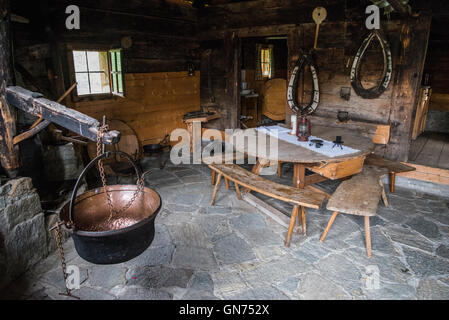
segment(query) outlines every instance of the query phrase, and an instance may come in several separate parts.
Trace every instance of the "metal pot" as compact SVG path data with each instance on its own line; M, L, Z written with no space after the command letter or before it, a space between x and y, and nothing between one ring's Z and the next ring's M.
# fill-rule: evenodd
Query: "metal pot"
M114 264L127 261L139 255L148 248L154 238L154 220L161 208L161 198L157 192L149 188L144 187L141 193L129 208L118 216L108 220L110 213L107 198L104 188L97 188L76 196L77 191L81 180L89 168L99 160L115 153L122 155L131 162L139 180L141 175L140 171L128 154L118 151L111 151L96 157L85 168L76 182L71 199L62 208L59 214L60 220L65 222L65 229L71 234L74 241L76 250L83 259L95 264ZM108 190L115 208L121 208L130 200L138 186L132 185L110 185Z
M163 148L167 146L166 143L166 141L169 136L170 135L166 134L163 139L159 142L154 144L148 144L143 146L143 148L144 152L149 154L150 155L155 154L153 153L158 153L162 152Z

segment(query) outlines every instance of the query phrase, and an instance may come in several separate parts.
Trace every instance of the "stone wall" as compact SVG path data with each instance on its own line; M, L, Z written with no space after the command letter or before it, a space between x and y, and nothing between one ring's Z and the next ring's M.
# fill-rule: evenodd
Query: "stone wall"
M24 272L30 267L48 255L48 244L51 239L48 235L43 211L41 207L39 195L37 193L32 184L31 178L25 177L11 180L0 186L0 288L4 287L8 283Z

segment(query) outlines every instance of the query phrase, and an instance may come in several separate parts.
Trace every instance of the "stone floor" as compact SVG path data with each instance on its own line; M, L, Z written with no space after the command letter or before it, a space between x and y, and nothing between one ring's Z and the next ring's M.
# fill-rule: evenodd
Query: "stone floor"
M307 211L307 237L294 233L290 249L283 246L286 230L244 202L238 200L233 189L226 191L222 184L215 206L209 206L212 191L209 167L202 165L174 165L169 162L163 170L153 169L146 179L147 186L155 188L163 198L163 207L156 219L156 235L153 243L142 255L125 263L107 266L94 265L84 261L77 255L71 239L64 245L68 264L79 266L81 273L81 288L72 293L83 299L449 299L449 199L430 196L401 188L389 195L390 207L386 208L380 202L377 216L371 219L371 227L373 255L371 259L366 258L362 218L345 215L338 216L324 243L318 241L331 215L326 209ZM58 295L64 288L58 256L55 252L3 291L3 298L36 299L71 299ZM282 183L290 184L292 172L290 165L285 164ZM266 199L288 214L292 210L289 205ZM141 164L146 169L153 167L155 160L147 157ZM320 184L331 192L339 182L328 182ZM272 180L280 180L271 175Z

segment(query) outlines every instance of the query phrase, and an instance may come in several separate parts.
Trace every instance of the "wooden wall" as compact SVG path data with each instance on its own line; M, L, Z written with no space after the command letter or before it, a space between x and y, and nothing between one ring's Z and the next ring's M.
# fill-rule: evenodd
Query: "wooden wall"
M199 91L199 84L200 76L198 71L192 78L184 71L179 72L141 73L125 74L125 81L127 94L125 98L118 97L108 100L103 100L69 103L70 107L100 120L104 114L109 119L119 119L125 122L134 129L141 144L154 143L175 128L187 128L182 121L182 117L185 113L199 109L200 98Z
M353 119L384 124L391 124L392 128L390 144L386 147L377 151L391 159L407 160L409 147L411 124L416 106L417 90L420 84L430 26L430 16L423 13L419 17L408 20L392 15L392 19L388 20L382 15L382 29L390 44L393 60L393 77L387 90L378 99L362 99L351 90L351 97L349 101L340 98L340 87L351 87L349 77L352 60L363 39L368 33L364 25L365 9L370 2L345 0L337 1L315 1L259 0L255 1L216 6L209 9L205 18L200 18L200 30L209 30L201 33L201 39L222 38L226 32L242 37L280 35L287 34L289 57L289 75L301 52L310 50L313 45L315 26L312 20L312 12L315 7L321 5L327 8L328 14L326 21L321 25L318 43L318 48L315 52L320 84L321 98L317 111L317 115L335 118L339 110L348 111ZM372 60L372 64L377 64L377 60ZM288 115L291 111L286 106ZM257 15L253 14L257 9Z
M73 94L66 99L64 103L98 119L104 114L111 118L123 120L131 126L137 133L141 142L151 139L160 139L173 128L183 126L182 119L183 114L200 108L199 99L200 95L199 86L199 42L197 36L197 10L179 1L139 0L116 1L112 0L79 0L75 1L63 0L45 0L33 2L18 0L13 3L14 13L30 18L30 24L14 24L16 57L38 84L39 89L19 75L20 84L32 90L40 91L52 99L56 99L75 81L69 65L71 47L79 49L110 49L122 47L122 39L126 37L131 39L131 47L123 49L123 67L125 74L125 98L113 97L106 99L92 96L81 101ZM80 7L80 30L69 30L65 28L66 13L65 8L72 3ZM194 77L187 77L187 62L194 62L197 70ZM58 51L55 55L55 47Z

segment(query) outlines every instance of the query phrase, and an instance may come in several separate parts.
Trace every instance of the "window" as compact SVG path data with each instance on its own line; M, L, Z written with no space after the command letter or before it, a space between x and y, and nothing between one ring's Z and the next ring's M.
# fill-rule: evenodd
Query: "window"
M94 95L99 94L114 94L123 95L123 81L121 57L121 49L116 50L106 51L84 51L74 50L73 55L75 78L77 85L77 90L78 96Z
M121 55L121 50L112 50L111 52L110 50L111 62L111 76L112 86L111 86L113 94L123 94L123 80L122 76Z
M272 79L273 75L273 45L266 45L258 44L257 47L257 62L256 60L257 65L256 80Z
M262 49L261 52L261 64L262 76L264 77L271 78L272 76L271 62L272 50L268 49Z

